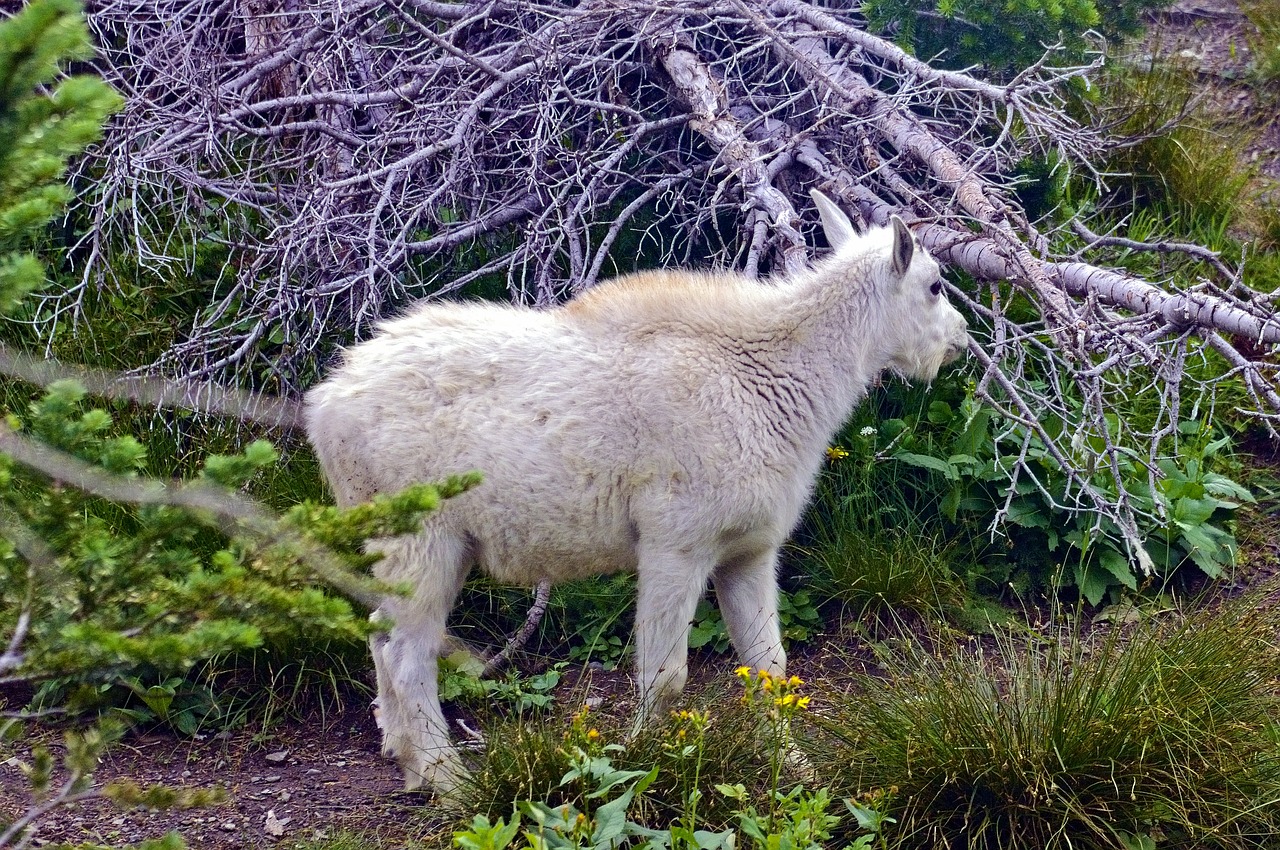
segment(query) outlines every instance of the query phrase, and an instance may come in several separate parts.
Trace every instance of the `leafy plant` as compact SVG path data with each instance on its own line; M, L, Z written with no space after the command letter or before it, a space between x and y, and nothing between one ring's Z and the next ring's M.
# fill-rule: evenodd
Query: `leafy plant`
M1097 604L1114 588L1138 589L1140 579L1133 554L1122 549L1119 532L1085 513L1067 511L1072 483L1046 448L1016 424L994 431L995 415L968 398L961 405L955 418L956 441L936 456L900 451L893 456L900 462L928 469L945 479L941 510L950 519L969 511L988 517L1002 510L1010 525L1008 562L1013 570L1051 567L1054 585L1073 586L1092 604ZM1154 472L1132 458L1119 462L1125 481L1124 493L1115 492L1109 478L1099 475L1093 484L1117 499L1126 498L1138 508L1149 567L1162 581L1171 578L1183 563L1192 562L1209 578L1219 578L1235 564L1237 546L1230 528L1230 518L1241 503L1253 501L1247 490L1213 468L1230 444L1230 438L1207 439L1200 421L1186 421L1180 428L1184 439L1179 455L1158 459ZM1011 491L999 492L1007 480L1005 457L1021 453L1033 461L1038 479L1016 481ZM1100 451L1104 437L1089 436L1075 442L1082 459ZM1020 579L1015 573L1006 574L1005 581L1043 583L1045 574ZM1066 423L1050 423L1051 428L1066 428Z
M650 850L731 850L740 844L735 828L759 850L820 850L843 819L830 811L835 799L826 788L809 789L798 783L785 793L780 790L784 763L793 758L791 725L805 713L810 699L799 694L800 681L742 669L738 674L745 689L740 700L716 702L717 707L675 711L665 727L646 730L626 745L608 743L610 733L598 730L588 709L578 712L555 744L540 735L530 736L527 723L512 731L523 736L518 752L537 755L520 763L527 776L535 764L549 792L530 798L517 793L512 819L492 821L486 811L474 816L468 828L454 834L454 845L463 850L503 850L511 846L541 850L584 850L641 844ZM492 768L511 754L508 737L491 738L488 759L473 798L484 806L503 805L512 798L494 795ZM874 800L861 804L845 801L864 833L852 846L858 850L868 847L890 820L874 811ZM748 759L726 750L725 741L739 742L748 734L759 744ZM768 759L767 777L761 785L749 777L761 767L760 757ZM747 730L740 725L743 718L752 720Z
M569 583L553 590L549 622L543 633L544 639L559 645L568 634L568 658L579 662L596 662L611 670L619 666L631 651L630 642L636 592L634 575L604 577Z
M832 832L839 824L842 818L829 812L833 801L825 787L811 791L797 784L788 794L776 794L774 801L774 811L768 816L758 813L754 806L747 806L739 815L738 823L742 833L757 850L779 850L784 847L799 850L821 850L832 837ZM864 836L852 845L854 849L868 846L872 836ZM737 796L739 787L719 789L724 793Z
M562 677L565 664L559 663L536 675L526 676L515 670L507 671L501 678L493 679L481 678L483 663L466 651L460 651L442 659L439 696L442 701L458 700L476 705L505 706L520 715L546 710L553 704L554 692Z
M784 646L811 640L823 627L823 619L808 590L800 589L792 592L780 591L778 595L778 613ZM702 599L698 603L690 630L689 645L692 649L708 648L718 654L726 654L731 647L728 631L718 610L710 600Z
M838 438L842 456L832 461L798 541L809 570L830 593L844 597L861 611L897 605L918 606L955 613L965 606L962 580L983 591L1030 593L1073 587L1093 605L1121 589L1135 590L1146 580L1138 557L1124 548L1119 531L1089 512L1070 510L1075 484L1054 455L1020 423L1007 421L972 397L972 386L957 383L936 385L932 400L903 405L910 394L893 389L855 417ZM1253 501L1248 491L1232 479L1231 440L1200 419L1183 421L1169 440L1170 453L1150 466L1131 453L1118 462L1125 488L1117 493L1108 470L1095 468L1105 440L1122 445L1126 428L1148 415L1135 391L1135 410L1110 413L1108 437L1080 434L1072 442L1072 463L1092 476L1091 483L1114 500L1127 499L1140 517L1147 567L1157 583L1171 581L1187 563L1214 579L1234 568L1237 548L1231 524L1238 506ZM1009 470L1017 457L1027 458L1034 473L1010 483ZM1067 421L1042 422L1051 435L1072 427ZM992 546L988 536L997 517L1004 538ZM872 422L878 405L884 417Z

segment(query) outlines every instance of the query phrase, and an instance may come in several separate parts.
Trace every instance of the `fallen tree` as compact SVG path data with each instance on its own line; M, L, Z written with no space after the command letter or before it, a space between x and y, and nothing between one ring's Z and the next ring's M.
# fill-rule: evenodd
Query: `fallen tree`
M1008 499L1027 481L1062 511L1092 512L1148 572L1137 519L1120 466L1139 461L1155 482L1186 407L1211 406L1224 380L1242 382L1248 412L1268 424L1280 416L1274 353L1280 334L1272 298L1254 290L1219 256L1198 246L1130 241L1077 221L1059 231L1031 220L1014 195L1016 165L1033 157L1100 182L1097 165L1112 143L1100 129L1075 120L1067 106L1070 87L1090 78L1104 60L1064 62L1055 50L1002 84L932 66L869 31L860 16L804 0L515 2L224 0L103 0L89 16L103 46L102 71L129 100L101 149L82 168L95 179L80 284L46 296L49 321L71 314L107 266L96 261L124 245L146 263L180 269L196 239L225 241L234 273L181 341L149 368L171 376L218 379L269 366L289 393L300 390L316 358L334 343L369 333L372 322L412 297L445 295L500 278L515 301L548 305L627 267L618 246L649 264L721 263L761 274L803 265L814 217L801 198L816 184L869 224L901 215L933 254L972 281L950 291L973 320L976 394L998 410L1023 449L1009 469ZM1106 264L1116 249L1181 253L1203 269L1194 285L1141 279ZM1143 425L1107 417L1117 398L1151 392L1160 411ZM1071 476L1066 492L1048 493L1027 454L1038 445ZM1188 369L1187 362L1209 358L1217 367ZM1111 486L1099 486L1097 472L1110 469Z

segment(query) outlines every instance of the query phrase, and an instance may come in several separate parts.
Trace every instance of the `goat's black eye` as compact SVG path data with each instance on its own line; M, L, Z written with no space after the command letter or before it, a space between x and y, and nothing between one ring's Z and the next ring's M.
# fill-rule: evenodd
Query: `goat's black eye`
M942 290L942 281L936 281L931 285L930 289L931 295L937 296L941 294Z

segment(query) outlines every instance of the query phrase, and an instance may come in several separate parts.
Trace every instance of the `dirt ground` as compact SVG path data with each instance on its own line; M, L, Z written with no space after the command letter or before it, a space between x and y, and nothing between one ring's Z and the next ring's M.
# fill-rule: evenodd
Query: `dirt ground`
M445 847L452 822L421 796L402 793L395 767L379 755L379 735L366 705L348 705L343 711L282 724L266 731L248 729L184 739L163 733L136 734L111 752L97 774L102 781L126 775L144 784L161 783L182 788L225 787L229 801L213 807L183 811L120 811L101 801L61 810L44 819L34 846L61 842L124 845L178 830L191 848L218 850L296 846L297 842L332 837L347 829L378 836L390 847L421 839ZM1250 25L1232 0L1182 0L1158 18L1155 33L1134 49L1181 57L1202 75L1213 102L1223 109L1253 112L1258 108L1249 89L1237 83L1248 67ZM625 672L589 671L589 683L583 684L583 670L567 672L561 690L577 699L586 690L617 711L625 711L632 696ZM0 823L26 809L25 784L19 764L29 754L0 743ZM1242 155L1268 177L1280 182L1280 116L1259 114L1260 137ZM848 649L838 647L833 644L807 647L794 661L801 676L838 677L842 666L858 663ZM1251 579L1280 571L1276 543L1263 542ZM726 675L730 666L723 659L695 658L694 679Z

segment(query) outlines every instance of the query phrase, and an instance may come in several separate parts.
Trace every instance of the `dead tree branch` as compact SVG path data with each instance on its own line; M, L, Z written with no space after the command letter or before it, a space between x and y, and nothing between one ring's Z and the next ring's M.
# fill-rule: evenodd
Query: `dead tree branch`
M1100 157L1117 143L1067 110L1070 82L1095 74L1103 59L1062 63L1056 50L1003 85L928 65L868 31L858 13L802 0L589 0L585 2L359 0L339 6L307 0L102 0L90 15L103 47L101 69L129 97L105 144L81 168L94 187L82 201L90 220L80 285L49 293L41 315L47 327L72 317L95 287L111 286L111 258L122 251L174 276L192 272L195 243L222 245L227 269L187 334L149 368L183 378L272 373L288 395L302 390L330 346L369 334L371 323L414 298L446 295L479 282L503 285L517 302L546 305L635 265L717 264L766 273L795 269L804 261L808 187L819 184L873 223L900 214L941 261L972 279L952 292L975 320L978 394L1071 473L1060 507L1120 528L1140 559L1133 505L1119 482L1119 466L1137 456L1151 468L1171 451L1184 410L1213 408L1225 380L1241 381L1251 413L1267 424L1280 420L1274 361L1280 333L1274 302L1254 291L1220 255L1172 243L1141 244L1085 222L1043 233L1017 202L1015 168L1028 157L1047 157L1097 183ZM1120 252L1150 248L1181 264L1189 285L1136 277L1113 266ZM1158 413L1142 426L1107 419L1115 401L1150 393ZM1036 479L1025 451L1009 471L1012 482ZM1042 425L1050 419L1071 424L1054 433ZM1115 477L1112 487L1097 486L1099 472Z

